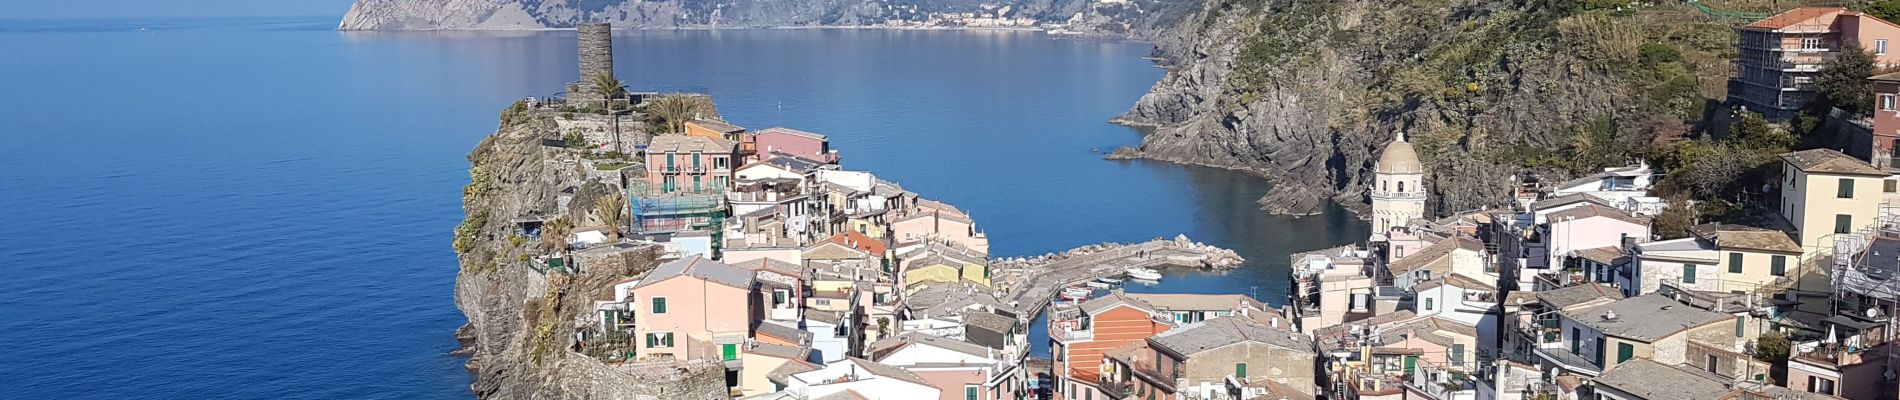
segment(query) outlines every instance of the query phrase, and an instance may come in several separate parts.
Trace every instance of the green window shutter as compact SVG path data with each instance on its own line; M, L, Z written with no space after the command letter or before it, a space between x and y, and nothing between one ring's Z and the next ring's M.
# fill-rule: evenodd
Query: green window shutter
M652 333L647 333L645 339L646 347L657 347L657 336Z
M1775 276L1784 276L1786 271L1786 256L1780 255L1776 255L1772 257L1771 268L1771 274Z
M1736 320L1735 327L1735 334L1738 338L1743 337L1745 332L1746 316L1738 316Z
M784 304L787 300L788 293L781 291L773 291L773 300L774 304Z
M666 298L662 297L654 297L651 301L651 312L654 314L664 314L667 312L666 303Z
M1835 217L1835 224L1834 233L1841 234L1850 233L1851 223L1851 215L1845 214L1837 214Z
M966 386L964 392L966 400L978 400L978 388L975 386Z
M695 169L701 167L701 153L697 152L691 154L692 165Z
M1738 274L1743 273L1743 260L1744 256L1742 253L1736 252L1734 253L1730 253L1729 260L1728 272Z
M1403 363L1406 374L1411 374L1415 371L1417 360L1417 355L1405 355L1404 358L1404 363Z
M1633 345L1626 343L1617 343L1617 362L1621 363L1630 359L1633 358Z
M673 334L670 332L664 334L663 339L664 345L669 348L674 346L674 341Z
M669 170L674 169L675 163L675 154L671 152L665 153L666 161L665 165Z
M1683 270L1682 283L1687 284L1694 284L1695 280L1696 266L1693 264L1683 264Z
M1840 178L1837 197L1842 198L1852 198L1854 190L1854 180L1850 178Z
M738 357L736 344L722 344L722 355L724 361L736 360Z
M1247 364L1243 363L1235 363L1235 376L1239 379L1243 379L1247 377Z
M702 176L695 175L693 178L693 192L698 193L702 191Z

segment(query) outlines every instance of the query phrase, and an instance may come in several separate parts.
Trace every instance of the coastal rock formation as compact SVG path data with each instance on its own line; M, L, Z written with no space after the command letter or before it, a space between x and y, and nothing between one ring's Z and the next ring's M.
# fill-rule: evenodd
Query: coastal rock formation
M593 298L611 292L611 282L643 273L657 265L658 248L645 248L627 255L624 263L599 263L577 273L553 273L532 258L538 243L517 233L516 222L525 217L586 221L586 211L612 187L597 183L591 166L575 162L573 152L544 145L544 139L556 137L559 116L515 106L503 114L501 128L469 153L471 181L464 189L465 220L456 230L454 245L462 265L455 286L455 302L469 322L457 332L470 358L467 366L477 378L471 389L480 398L710 399L727 397L722 366L712 363L683 363L675 365L612 365L570 350L574 347L577 317L593 311ZM558 206L562 197L571 198L565 207ZM573 186L574 193L561 192Z
M1171 24L1174 19L1193 11L1200 3L1190 0L1101 1L1097 0L1012 0L992 3L942 0L902 3L825 0L766 0L746 2L726 2L693 0L628 1L614 0L357 0L338 26L340 30L519 30L569 28L584 22L611 23L623 29L682 28L769 28L786 27L919 25L934 21L936 26L980 25L985 22L962 22L966 12L970 18L1027 19L1040 24L1059 24L1075 34L1114 36L1147 34Z
M1669 94L1691 99L1688 105L1658 105L1658 85L1629 77L1649 73L1633 51L1645 39L1669 46L1682 39L1627 30L1633 22L1652 26L1681 24L1701 42L1684 49L1722 49L1727 27L1690 13L1668 17L1682 22L1628 21L1683 7L1669 4L1635 11L1587 10L1572 1L1381 1L1305 2L1286 0L1211 0L1203 9L1153 38L1168 74L1115 123L1154 128L1138 147L1118 150L1113 157L1138 157L1259 172L1275 185L1261 202L1266 210L1287 214L1314 214L1327 199L1362 209L1377 150L1403 130L1417 144L1427 172L1428 216L1503 205L1511 188L1510 177L1524 172L1532 156L1561 159L1579 127L1600 122L1612 127L1633 126L1651 114L1693 119L1704 98L1721 95L1721 79L1697 79L1697 66L1685 59L1687 82L1668 82ZM1699 74L1723 76L1719 58ZM1551 177L1576 172L1536 170Z

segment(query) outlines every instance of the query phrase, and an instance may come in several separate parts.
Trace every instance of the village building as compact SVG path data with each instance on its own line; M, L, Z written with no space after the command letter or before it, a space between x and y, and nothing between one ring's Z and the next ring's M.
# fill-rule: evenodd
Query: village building
M1772 120L1790 120L1818 95L1818 75L1827 63L1849 48L1871 53L1880 67L1900 64L1900 54L1889 48L1891 41L1900 40L1900 26L1872 16L1838 7L1800 7L1736 28L1738 53L1734 61L1736 73L1728 83L1728 101Z
M1381 296L1371 272L1376 262L1367 251L1346 246L1291 255L1293 289L1287 311L1301 333L1311 333L1318 329L1337 325L1397 310L1397 301L1375 302Z
M1014 399L1023 394L1027 386L1022 360L1027 354L1004 352L970 342L915 332L907 332L867 345L869 355L874 361L905 369L923 378L941 391L940 400L995 399Z
M1854 237L1862 228L1874 225L1881 212L1884 197L1882 189L1888 173L1867 163L1833 150L1814 149L1781 154L1784 176L1781 182L1781 213L1786 223L1794 229L1796 239L1810 260L1831 254L1837 237ZM1798 281L1811 278L1801 276ZM1816 283L1817 288L1826 284Z
M1243 317L1218 317L1185 326L1109 351L1101 385L1111 396L1136 399L1155 398L1252 398L1272 394L1294 398L1312 398L1319 393L1315 380L1316 358L1311 338L1305 335L1264 325Z
M859 358L848 358L824 364L821 368L792 374L785 378L786 382L785 393L800 400L836 399L897 400L941 399L941 391L924 378L904 369Z
M1656 292L1666 287L1680 290L1717 293L1745 293L1772 296L1789 287L1801 264L1802 249L1787 233L1775 230L1728 224L1704 224L1691 227L1692 236L1687 238L1641 243L1632 246L1634 280L1624 286L1626 295L1632 296Z
M1743 321L1732 315L1695 308L1659 294L1648 294L1587 308L1555 310L1559 317L1559 341L1542 344L1534 353L1539 356L1543 369L1556 368L1568 374L1590 377L1597 376L1607 369L1632 359L1643 358L1667 364L1706 363L1711 359L1689 360L1692 345L1700 345L1707 349L1740 351L1743 345L1755 338ZM1716 357L1713 361L1720 363L1722 354L1703 354Z
M750 135L755 149L762 159L774 158L782 154L814 160L828 164L836 164L839 160L839 154L830 148L827 136L816 133L781 127L773 127L754 132Z
M724 362L728 370L728 382L737 384L742 363L740 354L760 316L754 276L751 271L698 256L693 256L660 265L630 288L633 299L635 355L641 358L660 356L680 360L715 360Z

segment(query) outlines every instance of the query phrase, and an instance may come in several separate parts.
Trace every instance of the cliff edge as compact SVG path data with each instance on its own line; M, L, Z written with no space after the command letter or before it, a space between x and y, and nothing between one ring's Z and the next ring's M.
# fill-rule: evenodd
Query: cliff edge
M1439 215L1501 205L1512 187L1511 177L1528 172L1549 176L1570 176L1630 161L1626 159L1595 160L1577 156L1611 144L1600 138L1654 138L1658 133L1643 127L1696 124L1723 94L1733 23L1693 12L1680 4L1644 5L1599 9L1570 1L1367 1L1215 0L1154 39L1168 74L1115 122L1156 128L1138 147L1117 151L1115 158L1137 157L1254 171L1268 177L1276 188L1260 201L1265 209L1282 214L1311 214L1330 199L1352 207L1365 205L1367 183L1378 149L1402 131L1417 145L1428 172L1431 214Z
M657 264L659 249L647 248L627 253L624 263L593 263L584 271L551 267L537 256L545 251L519 228L522 221L562 219L587 222L594 203L610 196L613 188L601 183L593 165L580 162L579 152L550 144L545 139L558 138L563 113L531 109L520 102L503 113L499 130L486 138L469 154L471 182L464 188L465 221L456 229L454 243L462 267L456 279L455 303L469 321L457 333L470 357L468 368L477 377L471 389L478 398L727 399L723 366L710 363L682 363L665 366L613 364L573 351L583 314L593 312L593 298L611 295L611 282L642 275Z

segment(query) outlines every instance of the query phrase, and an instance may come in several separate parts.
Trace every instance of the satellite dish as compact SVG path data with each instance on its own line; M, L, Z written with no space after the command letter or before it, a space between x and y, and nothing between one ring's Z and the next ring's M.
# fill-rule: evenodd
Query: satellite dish
M1870 308L1865 312L1869 318L1881 318L1881 311L1877 308Z

